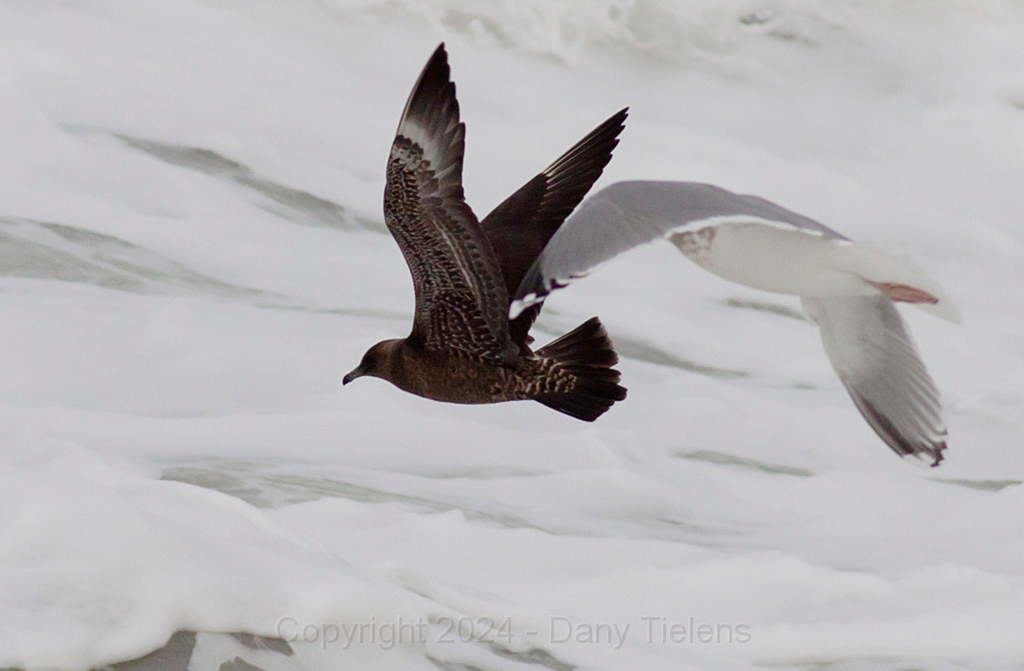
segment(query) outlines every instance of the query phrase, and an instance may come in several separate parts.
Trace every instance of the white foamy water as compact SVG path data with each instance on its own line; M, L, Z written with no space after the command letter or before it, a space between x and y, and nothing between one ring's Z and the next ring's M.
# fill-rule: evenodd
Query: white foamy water
M87 669L145 655L180 631L201 631L191 669L218 669L236 650L215 632L243 632L290 641L293 654L249 658L263 669L890 669L1019 668L1024 662L1024 218L1024 6L1019 2L656 2L286 1L7 2L0 25L0 532L0 668ZM900 460L874 435L845 394L796 300L729 284L691 265L666 243L635 250L550 298L534 333L541 344L597 313L616 341L629 398L590 426L531 402L466 408L429 402L368 378L341 389L340 380L374 341L407 334L413 309L409 272L381 221L384 164L403 103L428 55L446 40L467 131L465 186L469 202L481 216L605 118L628 104L631 118L600 186L621 178L705 181L769 199L918 264L946 288L965 316L961 327L903 308L925 361L945 396L950 434L946 461L936 470Z

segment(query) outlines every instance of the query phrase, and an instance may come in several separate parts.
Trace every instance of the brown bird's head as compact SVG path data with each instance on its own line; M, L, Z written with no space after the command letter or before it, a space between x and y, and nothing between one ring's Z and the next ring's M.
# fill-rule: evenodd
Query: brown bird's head
M379 342L371 347L364 355L359 365L343 377L343 386L362 376L372 376L392 381L393 375L394 362L398 354L398 350L403 346L404 341L400 339L392 339Z

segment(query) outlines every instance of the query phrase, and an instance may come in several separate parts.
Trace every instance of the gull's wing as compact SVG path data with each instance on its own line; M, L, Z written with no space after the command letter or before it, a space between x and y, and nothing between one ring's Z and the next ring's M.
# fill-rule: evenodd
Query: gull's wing
M433 351L451 351L477 359L503 362L515 357L518 349L511 345L507 317L508 295L497 259L475 216L463 197L462 176L465 126L459 120L459 109L443 43L428 61L407 102L390 152L384 201L385 222L400 247L413 277L416 301L414 321L409 344Z
M562 287L572 279L584 275L595 266L639 245L665 237L686 227L725 222L730 218L746 221L753 219L766 223L813 232L826 238L847 239L842 235L811 219L755 196L736 194L709 184L685 182L627 181L616 183L587 198L557 231L523 279L515 293L510 315L514 316L527 307L541 303L552 290Z
M931 459L934 467L942 460L942 452L946 447L946 431L938 390L920 358L909 332L891 300L882 296L868 297L801 298L808 314L819 326L824 347L834 369L861 413L878 435L900 456L912 455Z
M573 211L602 173L610 159L624 125L628 109L623 109L604 122L499 205L481 221L481 226L498 259L509 295L515 291L550 239L569 214ZM527 343L527 334L540 310L539 306L523 311L510 325L513 342Z

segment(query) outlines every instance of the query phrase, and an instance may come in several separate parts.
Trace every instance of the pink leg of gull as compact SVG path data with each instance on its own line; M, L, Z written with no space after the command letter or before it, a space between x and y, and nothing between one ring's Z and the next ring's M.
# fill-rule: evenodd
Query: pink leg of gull
M939 299L933 295L923 290L908 285L893 283L879 283L868 281L869 284L878 290L885 296L894 301L913 303L926 303L933 304L937 303Z

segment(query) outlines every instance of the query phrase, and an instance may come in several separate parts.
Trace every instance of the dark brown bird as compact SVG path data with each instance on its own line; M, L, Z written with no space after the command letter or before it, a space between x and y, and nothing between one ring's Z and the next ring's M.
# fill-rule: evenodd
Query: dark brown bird
M407 338L381 341L368 350L357 368L344 377L344 385L363 375L381 378L410 393L440 401L471 404L533 399L576 418L592 422L626 394L614 365L619 361L606 331L596 317L533 353L528 332L541 308L533 305L509 321L509 307L522 279L558 227L588 191L610 159L626 117L625 109L612 116L479 222L465 200L462 182L465 125L459 120L459 109L443 43L430 58L407 101L390 153L384 199L385 222L404 254L413 278L416 302L412 331Z

